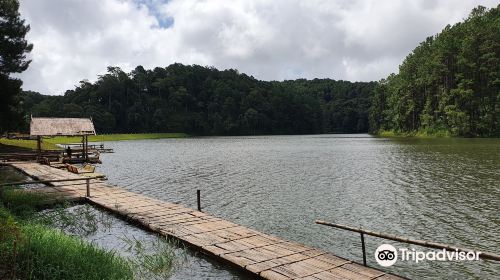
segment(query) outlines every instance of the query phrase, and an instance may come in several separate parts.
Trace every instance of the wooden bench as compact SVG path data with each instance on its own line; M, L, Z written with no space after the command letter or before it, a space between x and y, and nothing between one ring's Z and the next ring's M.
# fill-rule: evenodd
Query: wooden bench
M70 164L66 164L66 167L68 171L76 174L90 173L94 173L95 171L95 166L90 165L88 164L86 165L82 168L81 169L75 166Z
M46 165L51 166L50 160L46 157L43 157L39 159L39 163Z

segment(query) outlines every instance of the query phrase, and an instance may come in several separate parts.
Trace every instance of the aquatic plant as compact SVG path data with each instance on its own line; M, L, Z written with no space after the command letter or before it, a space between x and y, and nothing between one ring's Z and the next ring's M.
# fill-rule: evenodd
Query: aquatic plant
M142 279L168 279L174 271L174 268L179 268L187 258L186 250L177 240L173 240L160 236L152 241L148 242L136 239L134 236L131 237L125 236L120 239L127 245L126 251L130 253L129 261L134 269L135 278Z

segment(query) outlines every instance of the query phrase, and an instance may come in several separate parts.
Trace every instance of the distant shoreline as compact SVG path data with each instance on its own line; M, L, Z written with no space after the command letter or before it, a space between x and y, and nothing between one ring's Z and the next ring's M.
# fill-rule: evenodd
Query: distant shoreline
M446 130L434 131L421 131L403 132L399 132L392 130L381 130L376 132L371 133L369 134L376 137L385 138L465 138L500 138L500 135L484 136L473 136L455 135Z
M136 134L106 134L89 136L89 142L123 141L130 140L165 139L172 138L187 138L193 136L185 133L138 133ZM446 132L441 131L433 133L417 131L419 132L406 132L382 131L367 134L382 138L470 138L468 137L452 135ZM7 149L11 150L16 149L25 150L27 149L36 150L36 140L24 140L0 138L0 151ZM52 138L44 139L43 141L42 148L46 150L57 150L62 148L58 144L81 143L81 137L67 137L60 136ZM470 137L471 138L500 138L500 136L492 136L490 137ZM348 133L333 133L336 134L350 134ZM223 135L211 135L214 136L225 136ZM249 136L257 136L255 135L246 135ZM323 135L321 134L313 134L316 135Z
M177 138L186 138L191 136L185 133L141 133L137 134L111 134L95 135L89 136L89 142L119 141L130 140L156 139ZM42 148L46 150L55 150L62 148L56 144L62 144L77 143L81 142L81 137L70 137L58 136L53 138L43 139ZM26 140L14 139L0 138L0 146L6 146L9 148L30 149L35 150L37 147L36 140Z

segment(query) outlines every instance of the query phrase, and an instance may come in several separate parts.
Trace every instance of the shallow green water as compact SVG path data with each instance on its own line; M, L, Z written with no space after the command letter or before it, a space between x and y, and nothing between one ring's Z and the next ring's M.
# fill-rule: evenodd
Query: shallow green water
M106 143L107 147L115 149L115 154L102 154L103 164L100 171L108 175L110 181L134 191L191 207L196 206L196 189L201 189L204 211L247 226L329 251L341 256L361 262L360 235L313 224L317 218L399 235L474 248L499 253L500 219L500 139L391 139L375 138L368 135L314 135L303 136L218 137L111 142ZM436 279L499 278L500 266L492 262L438 262L426 261L421 263L398 262L393 266L384 270L412 278ZM367 236L368 265L380 268L372 255L379 244L388 243L400 247L413 247Z

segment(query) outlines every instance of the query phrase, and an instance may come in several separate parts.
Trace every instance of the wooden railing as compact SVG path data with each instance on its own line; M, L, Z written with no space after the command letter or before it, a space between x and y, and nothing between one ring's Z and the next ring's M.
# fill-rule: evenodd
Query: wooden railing
M360 233L361 237L363 256L363 263L366 267L366 254L365 249L364 234L381 238L395 241L417 245L430 248L439 249L443 249L451 251L466 252L466 253L471 252L475 253L480 251L445 244L415 239L377 232L372 231L360 228L340 224L332 223L320 220L316 220L316 223L322 225L346 230L355 232ZM481 251L478 257L484 260L489 260L500 261L500 255L492 253L486 252Z
M93 179L101 179L98 177L88 177L84 178L75 178L67 179L47 180L30 181L26 182L16 182L6 183L0 184L0 190L2 187L11 186L15 186L31 184L47 184L57 182L66 182L81 181L85 180L86 182L86 197L90 197L90 180Z

